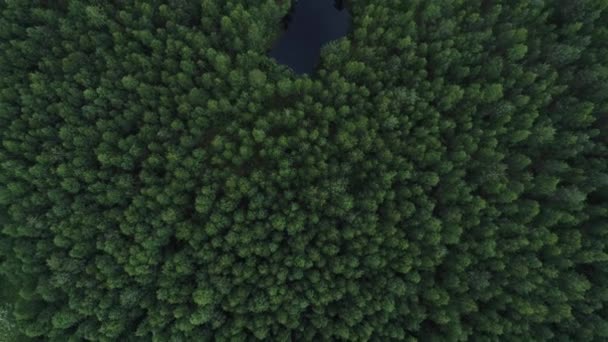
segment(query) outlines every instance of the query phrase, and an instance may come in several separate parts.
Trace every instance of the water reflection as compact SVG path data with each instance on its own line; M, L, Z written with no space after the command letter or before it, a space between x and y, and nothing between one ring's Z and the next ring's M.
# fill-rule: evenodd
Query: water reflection
M350 15L347 10L343 8L343 2L339 0L299 0L293 7L291 13L283 20L285 32L268 54L280 63L288 66L299 74L312 72L319 61L321 47L328 42L348 35L351 23Z

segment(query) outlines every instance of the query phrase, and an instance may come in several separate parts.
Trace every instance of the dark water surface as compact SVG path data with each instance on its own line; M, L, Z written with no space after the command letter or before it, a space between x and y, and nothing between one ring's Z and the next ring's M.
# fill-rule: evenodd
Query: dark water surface
M290 17L286 20L287 28L269 54L281 64L289 65L297 74L312 73L318 62L321 48L324 44L347 35L350 29L351 19L347 9L342 9L342 1L326 0L298 0L294 7Z

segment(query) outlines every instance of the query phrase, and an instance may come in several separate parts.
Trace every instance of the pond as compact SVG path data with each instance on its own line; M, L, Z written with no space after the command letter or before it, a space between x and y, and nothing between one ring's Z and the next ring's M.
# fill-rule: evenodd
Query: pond
M349 12L345 9L341 0L300 0L295 3L290 13L284 20L285 31L269 53L278 63L288 65L296 74L312 73L319 61L321 48L324 44L347 35L350 29L351 19Z

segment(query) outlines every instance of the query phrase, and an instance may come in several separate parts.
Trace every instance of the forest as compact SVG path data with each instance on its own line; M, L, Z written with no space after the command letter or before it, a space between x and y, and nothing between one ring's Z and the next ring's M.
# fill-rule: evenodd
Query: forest
M0 12L0 341L87 341L608 341L608 0L352 0L344 2L353 22L348 35L323 45L315 71L302 76L268 56L294 0L2 0Z

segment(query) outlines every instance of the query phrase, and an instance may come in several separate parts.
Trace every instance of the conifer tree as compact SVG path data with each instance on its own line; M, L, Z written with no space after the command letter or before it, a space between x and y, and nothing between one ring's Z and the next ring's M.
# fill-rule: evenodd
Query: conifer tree
M120 2L15 0L0 2L0 295L0 340L97 341L349 340L460 341L472 340L541 341L602 341L608 339L608 118L608 2L601 0L567 1L344 1L353 18L350 34L323 47L319 66L312 75L297 76L267 56L294 1L134 0Z

